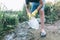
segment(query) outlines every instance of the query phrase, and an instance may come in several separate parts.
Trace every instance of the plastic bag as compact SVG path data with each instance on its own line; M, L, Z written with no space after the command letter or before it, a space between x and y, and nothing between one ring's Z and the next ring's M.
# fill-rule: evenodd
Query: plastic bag
M35 29L39 29L39 24L36 18L34 17L32 17L29 21L28 23L31 28Z

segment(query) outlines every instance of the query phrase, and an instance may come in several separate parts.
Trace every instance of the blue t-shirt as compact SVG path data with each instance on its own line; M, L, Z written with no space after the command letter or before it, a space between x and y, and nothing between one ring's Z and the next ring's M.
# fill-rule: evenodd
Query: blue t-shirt
M29 4L29 2L34 2L39 3L40 0L26 0L26 4Z

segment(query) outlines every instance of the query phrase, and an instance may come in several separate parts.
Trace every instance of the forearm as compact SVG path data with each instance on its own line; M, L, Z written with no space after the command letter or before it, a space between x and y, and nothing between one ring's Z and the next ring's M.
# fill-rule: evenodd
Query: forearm
M27 13L31 13L29 7L30 6L26 6L26 11Z
M43 5L41 3L37 8L38 12L42 7Z
M40 10L43 6L43 1L42 0L38 1L40 2L40 4L37 8L37 10Z
M30 9L26 8L26 12L29 13L30 13Z
M29 20L31 18L31 14L30 10L28 6L26 6L26 10Z

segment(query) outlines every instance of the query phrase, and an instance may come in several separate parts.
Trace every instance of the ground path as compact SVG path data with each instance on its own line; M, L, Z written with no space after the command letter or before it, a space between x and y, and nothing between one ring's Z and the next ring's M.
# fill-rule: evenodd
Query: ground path
M43 38L40 37L40 30L39 29L37 30L33 29L29 29L29 24L28 26L27 22L19 23L15 30L15 33L12 37L10 34L11 38L10 39L13 40L60 40L60 20L58 21L53 24L45 24L45 29L47 33L47 36ZM5 40L9 40L9 38L8 36L8 39L3 39ZM6 37L5 36L5 38L6 38Z

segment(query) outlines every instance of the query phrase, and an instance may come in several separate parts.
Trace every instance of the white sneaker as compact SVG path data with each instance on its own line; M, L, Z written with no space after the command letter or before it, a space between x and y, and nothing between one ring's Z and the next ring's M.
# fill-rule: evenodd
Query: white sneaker
M40 33L41 37L46 37L46 33L47 32L43 31Z

